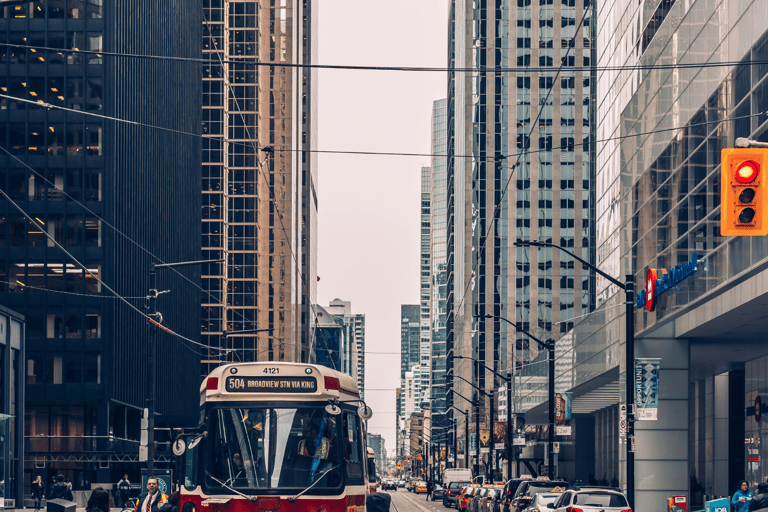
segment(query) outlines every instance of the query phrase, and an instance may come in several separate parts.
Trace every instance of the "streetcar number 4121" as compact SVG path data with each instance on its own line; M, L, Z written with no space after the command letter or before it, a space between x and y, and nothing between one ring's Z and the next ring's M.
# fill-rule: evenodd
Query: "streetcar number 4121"
M275 367L267 367L263 369L263 373L268 374L279 374L279 368Z

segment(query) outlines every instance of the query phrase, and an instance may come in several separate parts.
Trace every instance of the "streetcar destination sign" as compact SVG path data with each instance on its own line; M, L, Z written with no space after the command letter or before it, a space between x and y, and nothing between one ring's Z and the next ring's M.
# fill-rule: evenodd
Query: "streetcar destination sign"
M294 376L280 377L261 377L231 376L226 379L226 392L258 393L263 392L286 393L309 393L317 391L317 379L313 377Z

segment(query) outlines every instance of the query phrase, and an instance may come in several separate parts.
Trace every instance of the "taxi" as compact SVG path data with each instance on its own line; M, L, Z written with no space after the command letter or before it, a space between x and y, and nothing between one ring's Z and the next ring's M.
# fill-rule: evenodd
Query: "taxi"
M427 492L427 486L426 482L422 481L418 481L416 485L415 493L419 494L422 493L426 494Z

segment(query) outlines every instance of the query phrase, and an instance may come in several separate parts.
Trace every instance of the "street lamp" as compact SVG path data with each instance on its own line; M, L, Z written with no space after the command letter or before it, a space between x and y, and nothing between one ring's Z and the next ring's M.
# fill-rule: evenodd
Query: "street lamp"
M507 386L507 436L506 451L508 467L508 478L511 478L512 472L512 437L511 414L511 409L509 399L512 387L512 371L510 370L505 377L478 360L464 356L457 356L453 355L452 358L457 359L466 359L474 361L484 367L484 368L505 381Z
M518 331L526 335L540 346L548 351L549 375L549 401L548 405L549 413L548 457L549 458L548 471L548 477L554 478L554 455L553 451L554 447L555 421L555 407L554 403L555 393L555 379L554 342L544 342L521 328L515 323L503 317L489 314L485 314L485 318L494 318L505 321L512 326ZM507 417L510 418L509 412Z
M475 405L475 421L476 456L475 473L479 473L480 457L480 399L478 394L478 399L471 402ZM454 375L454 377L462 380L474 388L479 393L489 398L491 413L490 418L491 428L493 421L492 413L493 407L493 392L488 393L470 381L458 375ZM489 446L489 464L492 457L492 450ZM453 387L449 390L453 391ZM488 468L486 466L486 473Z
M465 420L465 468L468 469L469 467L469 432L468 428L469 410L463 411L452 405L450 407L459 412L465 415ZM454 422L455 431L454 438L456 445L454 448L455 455L457 459L457 466L458 464L458 443L457 434L456 423ZM468 400L458 393L453 390L454 389L449 389L448 391L456 394L468 401Z
M516 241L514 245L520 247L545 247L556 248L566 253L613 284L624 290L626 299L625 305L626 309L625 390L626 395L627 417L626 453L627 465L627 496L630 506L634 508L634 451L633 447L634 433L634 380L633 376L634 360L634 298L635 280L634 275L629 273L625 274L625 284L621 282L563 247L550 242L532 241Z

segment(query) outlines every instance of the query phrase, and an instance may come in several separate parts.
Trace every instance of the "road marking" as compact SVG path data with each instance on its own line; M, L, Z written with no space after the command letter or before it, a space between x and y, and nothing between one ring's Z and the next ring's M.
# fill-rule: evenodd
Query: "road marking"
M418 508L423 512L433 512L428 509L422 505L411 499L411 497L406 494L402 494L403 497L412 504L416 506Z

